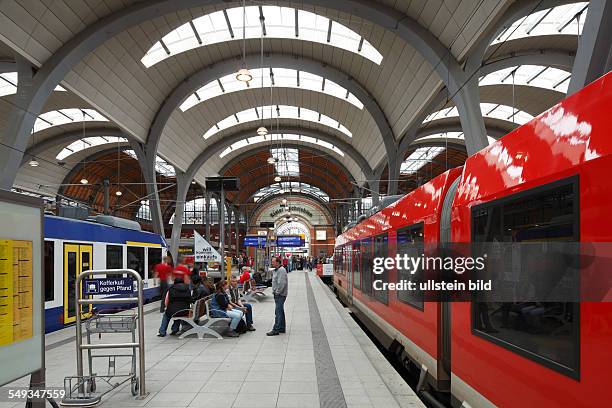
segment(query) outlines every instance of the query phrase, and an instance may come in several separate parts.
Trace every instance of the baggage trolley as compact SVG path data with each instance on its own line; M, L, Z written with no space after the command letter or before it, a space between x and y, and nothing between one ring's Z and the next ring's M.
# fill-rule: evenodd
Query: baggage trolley
M75 295L77 308L76 321L77 376L64 377L64 385L66 395L62 400L61 404L65 406L75 406L84 407L93 406L99 403L104 395L129 381L131 393L139 399L144 399L147 395L145 391L144 332L143 298L142 281L138 273L132 270L100 270L82 272L77 279L75 284L78 289L82 280L88 276L125 273L137 281L137 297L104 298L90 299L81 298L82 290L77 290ZM80 305L103 304L124 304L127 303L138 303L137 313L133 311L129 315L97 313L85 322L86 343L83 342L83 336L80 309ZM128 343L102 343L92 344L92 335L114 334L129 333L132 341ZM107 359L108 365L106 374L93 373L93 365L94 359ZM117 373L117 360L130 359L130 373ZM131 353L109 354L94 354L92 350L113 349L127 349L131 349ZM83 350L87 350L88 364L88 375L83 375ZM111 386L101 393L97 393L97 379ZM139 364L139 373L136 372L137 359ZM138 328L138 342L135 336Z

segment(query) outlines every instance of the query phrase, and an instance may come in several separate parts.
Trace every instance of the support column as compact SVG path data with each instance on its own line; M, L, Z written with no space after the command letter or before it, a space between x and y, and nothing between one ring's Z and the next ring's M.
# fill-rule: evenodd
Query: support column
M178 262L178 251L182 227L185 204L188 190L191 184L191 180L186 177L185 173L175 168L177 184L177 193L175 211L174 222L172 228L170 247L172 258L176 265Z
M155 168L156 154L148 154L141 143L131 140L130 144L135 153L145 180L151 215L154 232L162 236L165 236L165 232L163 223L163 219L159 199L159 194L157 186L157 174Z
M210 191L206 190L205 193L205 235L206 239L210 244L211 224L210 203L211 195Z
M467 81L454 97L453 100L458 110L461 126L465 136L465 144L468 155L472 155L479 151L488 145L488 141L481 110L480 109L480 100L478 84L478 76L474 76ZM454 92L451 89L451 94Z
M369 191L372 197L372 206L378 205L380 199L379 195L380 183L379 179L371 179L373 180L368 180Z
M103 186L104 192L103 190L104 196L104 209L103 213L106 215L110 215L110 184L109 179L104 179L103 182Z
M28 112L28 107L32 98L33 88L33 68L27 60L19 55L15 55L18 78L18 82L17 91L14 97L14 106L9 116L9 119L3 133L2 140L0 147L0 189L10 190L13 185L23 157L23 153L26 149L37 115L32 113ZM38 105L42 108L44 101L40 101Z
M235 229L236 237L235 241L236 253L238 256L240 252L239 242L240 222L240 214L238 209L236 209L234 214L235 220Z
M577 51L572 71L572 75L568 89L568 95L576 92L596 79L608 72L612 69L612 0L590 0L588 10L582 34L579 38Z
M225 257L225 199L225 193L222 188L220 195L219 206L219 252L224 260ZM223 261L222 264L223 266Z
M387 195L396 195L398 192L399 174L400 176L401 159L396 156L392 158L389 158L388 163L388 178L387 191Z
M228 219L227 226L227 231L228 231L227 235L227 239L228 247L231 253L232 239L232 226L233 212L231 207L230 207L227 212Z

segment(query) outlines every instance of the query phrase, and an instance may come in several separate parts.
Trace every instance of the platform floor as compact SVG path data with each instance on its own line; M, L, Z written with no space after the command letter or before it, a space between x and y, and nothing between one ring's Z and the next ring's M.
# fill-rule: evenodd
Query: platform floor
M301 271L289 273L289 294L285 307L288 333L270 338L265 334L273 326L274 304L272 297L253 305L256 331L233 338L216 339L212 338L199 339L191 337L183 340L173 336L158 338L156 334L161 318L156 305L147 305L145 314L146 352L146 386L149 394L145 400L137 400L129 393L129 384L104 395L101 406L108 407L230 407L267 408L300 407L355 407L425 407L418 398L316 275ZM74 327L47 335L47 377L49 386L62 387L64 377L76 373L74 334ZM99 374L106 371L106 363L100 360L94 365ZM103 335L102 342L116 341L119 335ZM23 405L0 403L0 408ZM218 329L222 334L225 328L222 324ZM103 389L99 383L98 392Z

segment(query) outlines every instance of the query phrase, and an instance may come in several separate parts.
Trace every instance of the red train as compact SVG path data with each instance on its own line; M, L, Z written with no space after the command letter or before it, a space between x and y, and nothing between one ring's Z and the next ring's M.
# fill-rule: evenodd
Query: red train
M490 407L583 407L610 406L612 394L612 304L600 302L527 304L452 302L423 302L402 292L372 290L372 280L381 278L372 274L373 257L401 254L409 250L408 243L436 244L440 242L508 242L513 234L531 234L539 241L548 240L578 242L612 242L612 183L608 178L612 169L612 127L609 116L612 111L612 74L608 74L466 160L464 167L447 171L361 222L337 238L334 260L334 287L338 295L384 344L408 365L421 368L420 388L426 396L443 393L451 396L453 406ZM394 269L384 273L382 279L389 282L399 281L403 272ZM534 330L535 323L546 326L540 330Z

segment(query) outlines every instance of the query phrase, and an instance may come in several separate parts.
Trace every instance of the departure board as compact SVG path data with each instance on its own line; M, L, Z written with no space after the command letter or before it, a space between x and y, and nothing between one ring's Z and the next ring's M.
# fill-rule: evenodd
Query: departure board
M32 263L32 241L18 240L8 240L0 237L0 346L32 337L32 308L33 298L32 287L33 278Z
M41 200L0 190L0 386L11 382L42 369L44 360L44 301L43 296L44 280L42 272L43 258L43 214Z

